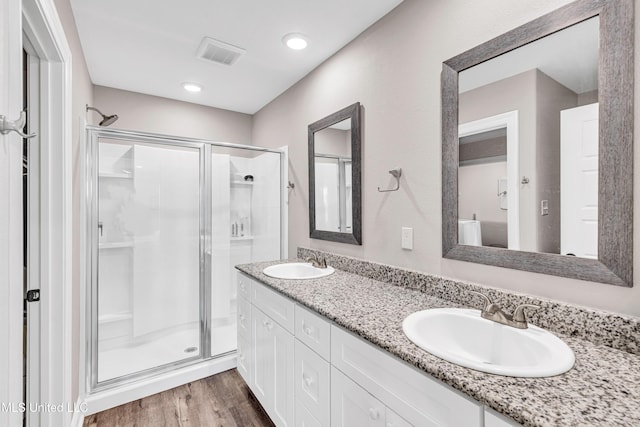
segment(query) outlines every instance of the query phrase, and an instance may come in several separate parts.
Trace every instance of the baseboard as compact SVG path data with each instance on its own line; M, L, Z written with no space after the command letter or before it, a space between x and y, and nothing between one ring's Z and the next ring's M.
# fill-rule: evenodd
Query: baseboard
M75 410L74 410L72 419L71 420L70 427L82 427L84 422L85 415L86 409L86 405L82 399L79 397L74 406Z
M194 381L237 367L236 353L234 352L228 355L162 374L155 377L144 379L118 387L114 387L107 390L96 392L86 396L81 402L87 410L82 414L82 421L87 416L151 395ZM81 427L83 424L72 424L73 427Z

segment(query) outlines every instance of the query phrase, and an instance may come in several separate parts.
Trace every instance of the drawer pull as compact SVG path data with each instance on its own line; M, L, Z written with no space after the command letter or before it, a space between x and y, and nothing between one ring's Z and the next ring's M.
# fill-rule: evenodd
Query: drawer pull
M378 420L380 417L380 413L378 409L374 408L370 408L369 411L369 415L372 420Z
M244 322L244 321L246 318L244 314L240 314L239 317L240 321L243 322Z
M310 386L314 383L313 378L309 377L310 376L303 375L303 380L307 387L312 387Z
M264 320L263 322L263 326L267 328L269 330L273 329L273 325L274 326L272 322L268 320Z

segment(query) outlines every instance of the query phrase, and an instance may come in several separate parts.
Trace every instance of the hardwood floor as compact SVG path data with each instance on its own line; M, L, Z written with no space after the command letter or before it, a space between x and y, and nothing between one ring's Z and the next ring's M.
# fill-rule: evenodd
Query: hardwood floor
M269 427L274 426L254 397L236 370L232 369L228 371L157 394L85 417L84 427L216 427L220 426L255 427Z

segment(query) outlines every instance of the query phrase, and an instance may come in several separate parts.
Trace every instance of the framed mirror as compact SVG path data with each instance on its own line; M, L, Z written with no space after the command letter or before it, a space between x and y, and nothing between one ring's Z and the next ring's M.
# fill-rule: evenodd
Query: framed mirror
M443 195L443 257L459 260L623 286L633 286L633 122L634 0L578 0L444 62L442 75Z
M355 103L309 125L308 130L309 186L309 218L311 238L352 244L361 245L361 110L360 103Z

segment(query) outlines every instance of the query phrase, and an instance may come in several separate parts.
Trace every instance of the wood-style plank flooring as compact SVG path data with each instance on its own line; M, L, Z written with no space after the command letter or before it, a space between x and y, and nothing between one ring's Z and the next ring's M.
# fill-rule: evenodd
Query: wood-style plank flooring
M254 427L269 427L274 426L254 397L236 370L232 369L228 371L157 394L147 397L86 417L84 423L85 427L215 427L221 426Z

